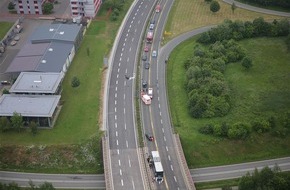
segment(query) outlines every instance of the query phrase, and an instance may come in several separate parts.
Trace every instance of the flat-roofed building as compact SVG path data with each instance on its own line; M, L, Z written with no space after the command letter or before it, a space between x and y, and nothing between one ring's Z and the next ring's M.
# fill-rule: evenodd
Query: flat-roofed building
M34 14L39 15L37 14L43 15L42 6L46 0L16 0L13 2L17 3L15 5L15 9L16 9L18 14Z
M98 12L102 3L102 0L70 0L70 4L71 8L72 16L82 16L87 17L94 18Z
M51 95L47 96L39 95L19 95L7 94L3 94L0 98L0 116L12 117L16 112L22 116L25 123L29 123L31 121L38 123L40 127L52 127L55 120L55 116L57 115L58 107L59 102L61 97L60 95Z
M21 94L42 95L60 95L62 90L61 85L64 75L63 73L53 73L33 72L21 72L17 79L11 87L9 91L10 93L15 94Z

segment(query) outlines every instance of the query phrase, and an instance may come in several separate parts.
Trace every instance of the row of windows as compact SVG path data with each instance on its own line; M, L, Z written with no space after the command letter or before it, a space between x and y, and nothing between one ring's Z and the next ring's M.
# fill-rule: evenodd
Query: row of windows
M18 4L19 3L25 2L21 0L18 0ZM34 5L35 4L39 3L37 1L33 1ZM29 4L29 1L25 1L28 3L26 4Z
M24 14L24 11L20 11L20 14ZM39 14L39 11L35 11L35 14ZM29 14L32 12L28 11L28 15Z
M79 7L72 7L72 10L77 10L78 8ZM84 10L84 8L79 8L79 10L85 11Z
M18 7L21 9L24 7L21 5ZM38 9L38 6L33 7L36 9ZM30 6L27 6L28 9L30 9Z
M79 5L83 5L83 2L79 2L80 3L77 2L71 2L71 4L77 4L78 3Z

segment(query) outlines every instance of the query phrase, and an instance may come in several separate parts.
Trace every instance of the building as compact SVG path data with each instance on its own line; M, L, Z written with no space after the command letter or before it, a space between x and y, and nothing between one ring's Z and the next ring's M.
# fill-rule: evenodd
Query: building
M18 77L17 79L11 87L9 91L12 94L17 94L36 95L60 95L62 90L61 86L64 75L63 73L52 73L32 72L22 72Z
M45 25L38 27L30 37L28 41L20 50L9 66L6 70L6 73L13 73L16 77L22 72L62 72L66 72L72 61L75 54L76 49L78 49L82 39L82 26L74 24L53 24L49 25Z
M25 125L32 121L39 124L40 127L52 127L56 117L59 107L60 95L51 95L47 96L39 95L21 95L3 94L0 98L0 116L3 117L8 117L8 118L13 116L15 112L22 115Z
M98 12L100 7L102 3L102 0L70 0L71 12L73 17L76 16L82 16L91 18L95 17Z
M18 14L38 14L43 15L42 8L43 3L47 0L15 0L15 9L16 9Z

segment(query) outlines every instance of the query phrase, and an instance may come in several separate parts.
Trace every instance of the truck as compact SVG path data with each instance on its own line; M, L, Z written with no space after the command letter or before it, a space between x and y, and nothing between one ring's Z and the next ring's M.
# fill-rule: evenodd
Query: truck
M153 32L149 31L147 34L146 41L147 39L147 43L152 43L153 37Z
M147 105L150 105L151 103L151 99L145 91L141 91L141 98L143 102Z
M161 7L159 3L156 7L156 13L159 13L161 11Z
M153 88L148 88L148 95L152 100L153 96Z

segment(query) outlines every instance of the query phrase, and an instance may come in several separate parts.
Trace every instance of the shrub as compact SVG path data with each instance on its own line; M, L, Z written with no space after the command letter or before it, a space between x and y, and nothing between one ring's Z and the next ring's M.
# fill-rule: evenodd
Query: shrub
M269 132L267 131L269 131L271 127L270 128L270 123L266 120L262 119L258 119L254 121L252 125L253 130L259 133Z
M247 57L245 57L242 59L242 63L241 63L243 67L247 70L251 68L253 66L251 58Z
M80 84L80 83L79 79L75 76L72 78L71 84L72 88L73 86L74 88L79 86Z
M219 11L220 9L220 5L217 1L213 0L210 5L210 10L214 13Z
M250 127L249 125L244 123L239 122L229 127L228 133L228 137L231 139L244 139L249 136L250 131Z
M199 132L203 134L213 134L214 132L214 128L212 124L208 124L204 126L200 128L199 127Z
M2 93L5 94L10 94L9 90L5 88L4 88Z

